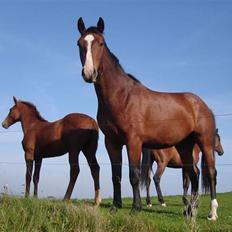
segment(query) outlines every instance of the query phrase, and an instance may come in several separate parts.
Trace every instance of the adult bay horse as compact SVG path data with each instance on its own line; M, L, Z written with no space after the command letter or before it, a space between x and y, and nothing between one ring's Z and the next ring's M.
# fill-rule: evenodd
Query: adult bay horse
M33 178L34 186L34 196L37 196L40 171L43 158L47 158L64 155L65 153L69 153L70 175L70 180L64 199L69 200L71 196L74 186L80 170L79 167L79 154L81 150L86 158L90 167L92 176L94 181L95 193L95 203L99 204L101 200L99 181L99 173L100 169L95 156L98 142L98 126L95 120L88 116L83 114L75 113L70 114L59 120L54 122L49 122L42 117L34 105L28 102L18 100L13 96L14 105L10 110L8 115L1 125L7 129L13 124L19 121L21 123L24 135L22 143L25 152L26 170L26 189L25 196L28 196L30 191L30 185L33 169L33 162L35 166Z
M82 71L82 75L85 81L94 85L98 101L97 121L105 136L105 145L108 152L112 168L112 179L114 188L113 201L113 207L122 207L121 192L122 146L126 145L129 163L129 175L133 193L133 202L132 209L138 210L141 209L140 187L140 166L142 147L156 149L165 148L175 146L182 155L184 165L191 156L194 144L198 144L203 154L205 163L203 166L207 171L205 174L209 180L211 195L211 210L208 217L211 220L216 220L218 204L216 198L216 184L214 149L215 120L213 114L206 104L197 96L191 93L168 93L152 91L130 75L127 75L119 63L118 59L112 54L107 46L103 35L104 27L104 22L102 18L99 19L96 27L92 27L86 28L82 18L79 18L77 25L81 35L78 41L81 62L83 67ZM190 209L195 207L198 196L198 175L193 165L183 167L189 174L191 180L193 192L190 204Z
M162 193L160 186L160 181L166 167L173 168L182 168L183 190L183 203L188 206L189 202L187 198L187 194L190 182L190 177L189 179L188 173L184 172L182 159L180 155L175 147L169 147L171 148L159 149L143 149L141 178L142 186L145 185L146 189L146 202L148 207L152 206L150 194L150 184L151 180L150 175L152 170L152 166L155 161L157 164L157 168L153 178L155 185L157 193L158 201L163 206L167 206L163 198ZM223 156L224 152L221 142L220 136L217 128L215 135L215 150L219 156ZM197 163L198 165L200 151L199 147L196 143L193 150L193 160L196 170L198 170Z

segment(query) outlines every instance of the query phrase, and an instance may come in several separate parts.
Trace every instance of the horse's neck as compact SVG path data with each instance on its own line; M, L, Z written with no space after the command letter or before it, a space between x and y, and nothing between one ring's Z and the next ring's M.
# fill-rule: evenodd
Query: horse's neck
M128 84L131 80L128 78L126 74L120 66L114 63L113 59L107 51L104 54L104 59L102 63L102 71L99 76L97 82L94 86L97 94L99 104L105 104L110 105L115 103L115 100L120 101L120 98L124 98L123 94L127 94L129 92L123 90L129 88L129 84ZM114 98L119 98L117 99Z
M25 110L21 110L21 123L24 134L30 129L34 126L41 122L38 118L32 111L28 109L23 109Z

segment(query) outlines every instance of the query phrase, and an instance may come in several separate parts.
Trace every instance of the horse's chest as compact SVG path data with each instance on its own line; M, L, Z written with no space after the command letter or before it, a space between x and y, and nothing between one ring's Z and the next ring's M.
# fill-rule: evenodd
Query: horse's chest
M97 118L99 126L104 135L109 138L115 140L115 139L120 140L123 138L123 134L120 129L116 124L116 123L109 119L104 117L98 116Z

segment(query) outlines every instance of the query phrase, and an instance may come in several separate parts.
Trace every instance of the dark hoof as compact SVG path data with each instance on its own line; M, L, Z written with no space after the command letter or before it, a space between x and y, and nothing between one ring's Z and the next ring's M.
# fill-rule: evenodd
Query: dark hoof
M142 209L138 209L132 208L130 212L130 215L134 215L138 214L141 210Z
M190 205L189 204L189 203L188 199L184 198L181 200L183 200L183 204L186 206Z
M188 205L186 209L186 210L183 211L183 215L186 217L191 218L195 218L197 215L197 208L192 206L193 205Z
M191 218L192 216L192 209L191 205L188 205L184 211L183 210L183 215L188 218Z
M109 212L112 213L112 214L117 212L118 211L118 207L117 207L114 205L113 204L110 208Z
M142 207L140 206L134 206L133 204L130 214L136 214L141 211Z

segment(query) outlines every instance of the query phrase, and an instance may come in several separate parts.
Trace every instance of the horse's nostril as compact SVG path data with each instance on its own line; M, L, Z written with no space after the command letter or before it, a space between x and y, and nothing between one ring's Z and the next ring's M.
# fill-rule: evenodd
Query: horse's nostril
M84 78L84 67L82 70L82 73L81 73Z
M6 129L7 129L7 124L4 122L6 121L2 122L2 127Z

